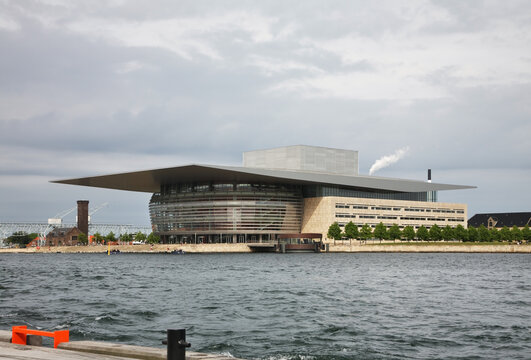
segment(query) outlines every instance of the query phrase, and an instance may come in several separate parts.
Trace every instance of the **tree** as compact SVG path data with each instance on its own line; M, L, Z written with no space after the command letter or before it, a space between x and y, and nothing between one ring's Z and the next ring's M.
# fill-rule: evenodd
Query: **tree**
M357 239L359 235L358 227L351 221L345 225L345 236L349 239Z
M514 225L511 230L512 238L513 241L520 241L523 239L521 230L515 225Z
M146 240L147 243L152 244L156 244L160 242L160 237L156 235L153 232L149 234Z
M78 236L78 243L82 244L83 245L87 245L88 243L88 238L86 234L84 233L80 233Z
M418 229L416 234L418 239L423 241L428 240L429 236L429 233L425 226L421 225Z
M455 238L455 232L453 228L448 225L446 225L442 230L442 239L447 241L452 240Z
M531 231L529 225L526 224L524 228L520 231L522 231L522 236L525 241L529 242L531 239Z
M402 232L397 224L393 224L389 229L388 232L389 238L390 240L401 239L402 233Z
M494 227L489 230L489 237L491 241L501 241L501 234L498 230L498 229Z
M139 232L135 234L134 239L136 241L142 241L140 242L146 241L146 235L144 233L140 232Z
M93 242L97 244L100 244L104 242L104 237L98 232L96 232L93 236Z
M124 242L128 243L132 241L132 234L125 233L121 235L120 236L120 240Z
M339 224L336 222L335 222L329 227L327 236L335 240L340 240L341 238L341 230Z
M25 247L33 240L37 237L40 236L36 233L32 233L28 234L28 233L21 231L17 231L19 232L15 232L5 240L7 241L5 242L18 245L20 247Z
M468 241L473 242L475 242L479 240L479 234L477 229L471 226L471 227L468 228Z
M490 241L490 233L488 229L482 224L478 227L478 238L480 242L486 242Z
M372 236L372 230L368 224L364 224L361 229L360 232L360 237L362 240L366 240L371 238Z
M111 231L105 238L105 239L107 243L113 242L117 241L116 240L115 234Z
M501 240L504 241L512 241L512 233L510 229L506 226L504 226L500 231Z
M380 240L381 241L382 239L386 239L388 234L387 233L387 229L385 225L381 222L378 224L377 224L374 230L374 237Z
M436 224L434 224L429 230L429 238L433 241L440 241L442 238L442 231L440 227Z
M403 231L403 235L408 241L414 239L416 234L415 235L415 231L413 227L414 226L409 225L405 227Z
M463 241L467 241L468 239L468 233L466 229L460 224L458 225L457 225L454 231L455 238L458 240Z

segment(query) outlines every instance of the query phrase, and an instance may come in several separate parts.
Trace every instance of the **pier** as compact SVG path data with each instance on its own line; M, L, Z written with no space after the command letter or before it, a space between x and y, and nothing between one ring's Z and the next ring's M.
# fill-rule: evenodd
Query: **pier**
M167 349L123 344L89 341L72 341L59 344L57 348L42 346L21 345L9 343L13 332L6 330L0 330L0 358L27 360L57 360L61 359L82 360L90 360L94 359L109 360L143 359L148 360L167 360ZM198 352L186 351L186 360L239 360L236 358L222 355L201 353Z

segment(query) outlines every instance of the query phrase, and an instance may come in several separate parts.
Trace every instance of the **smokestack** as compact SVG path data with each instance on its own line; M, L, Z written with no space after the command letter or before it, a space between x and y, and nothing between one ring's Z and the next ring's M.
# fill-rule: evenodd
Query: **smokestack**
M77 221L77 225L78 229L86 235L88 236L88 207L89 201L87 200L78 200L77 202L78 206Z
M428 182L431 183L432 176L431 175L431 169L428 169Z

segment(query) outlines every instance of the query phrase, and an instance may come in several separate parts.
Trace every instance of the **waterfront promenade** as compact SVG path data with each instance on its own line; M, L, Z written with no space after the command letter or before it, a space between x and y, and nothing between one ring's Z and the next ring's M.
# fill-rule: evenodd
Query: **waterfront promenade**
M361 244L357 241L338 241L327 244L329 253L359 253L368 252L385 253L389 252L410 253L531 253L531 244L520 245L512 244L457 243L451 242L428 243L423 242L413 243L371 243ZM118 250L122 253L163 253L181 249L186 253L251 253L248 244L238 243L236 244L176 244L134 245L112 245L110 250ZM8 248L0 249L0 253L104 253L108 252L108 246L82 246L34 247L20 249L14 248Z

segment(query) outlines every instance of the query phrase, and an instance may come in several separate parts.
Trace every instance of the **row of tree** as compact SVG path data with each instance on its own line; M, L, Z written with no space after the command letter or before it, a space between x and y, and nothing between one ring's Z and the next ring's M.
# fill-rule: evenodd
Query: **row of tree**
M438 241L449 240L454 240L476 242L511 241L531 241L531 230L527 224L522 230L515 226L511 228L505 227L499 230L495 228L487 229L483 224L478 227L468 227L466 230L461 224L453 228L449 226L441 227L435 224L428 229L424 226L420 226L415 232L414 226L407 226L401 229L395 224L388 228L381 222L375 226L374 230L366 223L360 228L352 222L345 225L343 233L337 221L328 228L328 237L335 240L348 239L355 239L366 240L370 239L389 240L401 239L406 240Z
M92 242L98 244L105 244L114 242L119 241L127 243L135 241L145 242L151 244L156 244L160 242L160 237L154 234L153 232L148 235L141 232L135 234L131 234L127 233L123 234L117 237L112 231L105 236L104 236L97 232L93 235Z
M141 232L134 234L129 234L127 233L119 235L118 238L112 231L104 236L97 232L93 235L92 242L98 244L105 244L120 241L128 243L134 240L144 242L151 244L155 244L160 242L160 237L154 234L153 232L148 235ZM21 231L14 233L5 240L8 244L18 245L20 247L25 247L32 241L40 235L36 233L28 233ZM80 232L77 242L84 245L88 244L88 238L86 234Z

